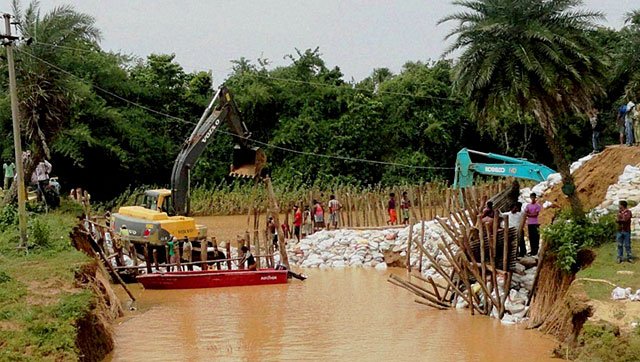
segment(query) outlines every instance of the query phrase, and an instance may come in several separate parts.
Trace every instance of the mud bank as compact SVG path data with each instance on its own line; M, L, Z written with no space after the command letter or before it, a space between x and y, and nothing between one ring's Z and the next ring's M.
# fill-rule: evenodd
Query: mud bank
M102 264L95 260L81 268L76 274L77 286L88 289L94 294L94 299L90 305L90 309L76 321L76 346L79 351L80 361L100 361L114 349L114 339L113 324L123 313L122 306L109 281L109 277Z

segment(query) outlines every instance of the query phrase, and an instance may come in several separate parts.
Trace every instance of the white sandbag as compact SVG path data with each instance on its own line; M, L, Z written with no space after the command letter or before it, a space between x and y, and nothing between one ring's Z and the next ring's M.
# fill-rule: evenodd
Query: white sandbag
M619 287L615 287L611 293L611 299L616 300L621 300L628 299L631 294L631 288L626 288L626 289Z
M386 270L387 268L387 264L383 262L382 262L380 263L379 263L375 265L375 269L380 270Z

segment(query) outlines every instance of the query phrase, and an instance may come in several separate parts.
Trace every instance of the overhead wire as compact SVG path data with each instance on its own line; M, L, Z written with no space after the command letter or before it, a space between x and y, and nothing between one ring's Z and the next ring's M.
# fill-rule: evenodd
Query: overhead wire
M238 138L244 139L253 143L267 147L297 154L347 161L356 162L402 167L417 169L453 170L453 167L425 166L419 166L393 162L373 160L352 157L323 154L305 151L301 151L260 141L247 137L222 130L216 131ZM159 115L172 119L176 121L188 124L195 125L196 123L147 107L136 102L131 101L112 92L95 85L91 83L91 86L101 91L129 104ZM86 83L86 80L35 55L23 50L14 49L23 54L27 55L60 72L69 75Z

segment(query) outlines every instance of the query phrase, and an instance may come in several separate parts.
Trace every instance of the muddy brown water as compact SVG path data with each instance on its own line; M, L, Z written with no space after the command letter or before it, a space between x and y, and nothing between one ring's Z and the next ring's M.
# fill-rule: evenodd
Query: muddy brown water
M263 361L362 361L548 361L554 344L552 339L535 331L525 330L520 326L502 326L500 322L483 316L470 316L467 310L439 311L417 304L409 293L385 281L391 272L403 275L405 270L348 269L324 269L304 270L310 278L303 282L294 280L285 285L258 286L212 289L184 290L144 290L139 286L134 286L137 310L126 314L115 327L115 349L106 361L208 361L212 360Z
M253 236L253 224L254 220L252 216L248 228L247 227L247 215L227 215L225 216L204 216L196 217L196 223L207 226L208 237L216 237L218 243L229 241L235 242L238 236L244 236L245 231L249 230ZM265 216L264 214L260 216L259 230L261 234L265 229ZM284 223L284 214L280 214L280 222Z

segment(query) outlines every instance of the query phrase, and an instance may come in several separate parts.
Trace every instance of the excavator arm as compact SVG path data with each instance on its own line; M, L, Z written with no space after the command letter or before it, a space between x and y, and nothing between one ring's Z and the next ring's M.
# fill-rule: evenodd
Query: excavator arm
M256 147L252 147L249 142L250 133L242 119L238 109L229 90L223 85L218 90L189 137L185 142L174 164L171 179L171 186L173 206L176 215L188 215L190 208L189 200L190 188L190 172L206 147L213 141L217 132L224 122L236 137L233 156L233 163L230 171L231 175L243 177L259 177L262 169L266 163L266 157L263 151Z
M544 181L552 174L557 172L543 165L535 164L524 159L520 159L491 153L486 153L465 149L458 151L456 162L455 171L454 188L464 188L473 185L473 180L476 173L485 175L511 177L528 179L540 182ZM477 154L489 158L502 161L505 163L473 163L470 157L470 153Z

